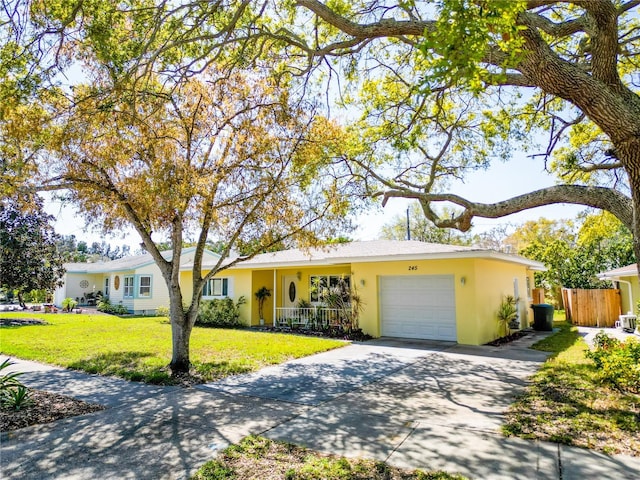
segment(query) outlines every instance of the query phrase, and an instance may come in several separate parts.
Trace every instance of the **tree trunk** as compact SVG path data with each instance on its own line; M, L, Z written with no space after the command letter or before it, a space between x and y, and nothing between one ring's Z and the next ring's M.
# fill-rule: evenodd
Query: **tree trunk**
M169 288L170 302L170 318L172 333L172 359L169 365L172 375L183 374L188 374L190 369L190 338L192 327L188 313L183 311L182 300L179 286L173 286Z
M626 170L628 175L632 201L633 214L631 230L633 239L633 248L636 260L639 282L640 280L640 138L631 143L625 148L618 148L618 154L620 157L624 156L625 165L627 165ZM635 305L629 306L635 310ZM640 302L637 303L640 307Z

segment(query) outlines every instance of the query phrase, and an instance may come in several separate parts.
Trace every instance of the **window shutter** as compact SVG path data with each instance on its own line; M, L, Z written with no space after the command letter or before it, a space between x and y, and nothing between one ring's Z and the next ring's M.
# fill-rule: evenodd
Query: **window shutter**
M228 294L228 279L224 278L226 279L222 279L222 295L226 297Z

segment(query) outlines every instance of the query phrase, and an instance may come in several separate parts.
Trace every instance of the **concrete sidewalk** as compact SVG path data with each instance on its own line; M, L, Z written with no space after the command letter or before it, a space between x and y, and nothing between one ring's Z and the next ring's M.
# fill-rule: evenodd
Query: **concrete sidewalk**
M535 371L546 355L526 348L536 338L527 338L505 347L464 347L444 342L408 342L386 339L350 346L194 388L155 387L19 361L18 368L29 372L22 377L28 385L107 404L108 410L2 435L2 478L63 478L67 479L112 478L188 478L203 462L214 457L217 451L251 433L300 444L324 452L379 459L401 467L457 472L474 479L543 479L640 478L640 458L604 455L592 451L548 443L503 438L498 431L504 410L527 383L527 377Z

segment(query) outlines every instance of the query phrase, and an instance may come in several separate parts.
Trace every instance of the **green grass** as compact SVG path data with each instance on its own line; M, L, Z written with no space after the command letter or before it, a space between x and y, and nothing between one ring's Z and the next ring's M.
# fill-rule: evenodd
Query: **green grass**
M171 327L165 317L122 318L108 315L40 314L30 313L27 318L37 318L46 321L48 325L35 325L12 327L0 326L0 353L17 357L105 375L113 375L132 380L158 384L171 383L170 375L167 367L171 358ZM328 339L233 329L213 329L195 327L191 337L191 358L194 368L194 373L205 381L209 381L233 374L253 371L265 366L343 346L344 342ZM25 318L25 313L2 313L3 318Z
M525 394L513 404L507 414L507 423L503 428L504 434L556 442L600 450L606 453L623 453L640 457L640 396L622 393L601 383L594 363L584 355L589 348L574 327L567 323L555 324L561 328L558 332L536 344L533 348L554 353L534 376Z
M191 479L196 480L249 479L279 478L289 480L314 480L318 479L331 480L392 480L396 479L413 480L465 480L465 476L453 475L441 471L429 472L403 470L389 466L385 462L359 459L352 459L331 455L322 455L292 444L272 441L263 437L249 436L242 440L239 444L233 445L221 452L217 459L205 463Z

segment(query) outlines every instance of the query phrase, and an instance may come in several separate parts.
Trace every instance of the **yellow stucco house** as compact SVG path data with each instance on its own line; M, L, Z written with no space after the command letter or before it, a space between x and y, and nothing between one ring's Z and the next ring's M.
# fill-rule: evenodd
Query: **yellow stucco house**
M272 292L264 305L264 324L271 325L300 305L301 299L315 307L320 303L313 285L333 285L340 278L347 279L352 288L356 289L364 305L359 324L363 331L375 337L384 336L455 341L461 344L479 345L495 339L497 335L496 312L505 294L518 297L519 324L524 328L532 322L530 307L534 271L545 270L542 264L522 257L474 247L456 246L410 241L379 240L341 244L306 251L296 249L262 254L222 271L206 285L203 294L204 299L244 296L247 301L241 308L241 320L247 325L258 325L260 321L255 292L264 286ZM134 313L151 313L160 305L168 306L166 287L149 254L105 263L95 267L69 269L64 284L103 285L113 303L122 302ZM184 249L181 260L181 284L184 298L190 298L193 249ZM203 263L203 274L219 260L216 254L208 251ZM59 294L56 301L69 295L67 291ZM116 289L116 275L120 283Z
M518 306L520 326L527 327L532 317L530 310L534 271L544 270L543 264L521 257L473 247L434 244L415 241L399 241L379 240L341 244L307 251L295 249L260 255L220 273L218 278L232 288L236 298L242 295L248 300L242 311L242 319L246 325L259 325L258 305L254 293L263 286L271 290L272 296L267 299L264 308L264 324L271 325L288 309L294 309L302 299L314 305L318 303L311 285L318 284L330 285L340 277L348 278L352 288L356 289L364 304L360 325L364 332L376 337L383 336L456 341L462 344L483 344L496 338L496 312L504 295L515 295L519 300ZM183 271L182 286L190 285L190 271Z
M637 302L640 301L640 286L638 278L638 272L637 263L625 266L598 274L598 279L614 281L614 286L620 290L621 308L622 312L632 312L637 315Z

